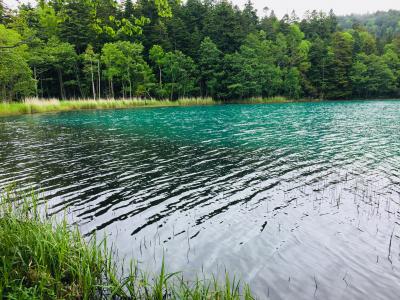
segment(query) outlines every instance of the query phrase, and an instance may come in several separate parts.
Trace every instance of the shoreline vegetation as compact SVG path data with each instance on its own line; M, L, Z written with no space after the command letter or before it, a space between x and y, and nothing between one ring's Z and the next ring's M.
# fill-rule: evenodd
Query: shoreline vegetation
M8 189L0 197L0 299L7 299L152 299L156 300L173 299L216 299L220 300L241 299L247 300L254 299L248 285L243 284L235 278L231 279L226 273L224 282L220 284L213 275L211 279L199 278L191 283L183 278L181 273L166 273L164 258L158 274L153 276L141 270L135 262L131 261L127 270L117 264L117 253L108 247L106 240L99 242L93 238L87 242L78 230L68 225L65 219L58 221L53 217L48 217L45 207L34 194L30 195L20 195L13 189Z
M282 97L275 97L271 98L254 98L243 100L224 102L212 99L213 98L183 98L172 101L170 100L143 99L136 98L130 99L100 99L96 100L92 99L61 100L55 99L46 99L28 98L22 102L0 102L0 116L8 116L30 114L52 112L60 112L96 109L119 109L130 108L153 107L191 106L213 105L220 104L239 103L248 104L277 103L296 102Z
M66 99L131 99L140 98L173 100L194 97L220 99L224 100L281 97L288 99L367 99L400 97L400 11L392 10L355 16L337 16L333 10L327 12L311 10L300 16L293 11L278 18L272 8L265 7L261 17L251 0L240 7L229 1L190 0L186 1L149 0L92 0L38 1L34 4L22 4L13 10L0 0L0 101L21 101L27 97Z
M42 113L51 113L86 110L124 109L133 108L157 107L202 106L212 105L235 104L264 104L285 103L316 102L331 101L333 100L309 99L288 99L284 97L274 97L270 98L254 98L238 100L226 101L215 100L211 98L183 98L175 100L143 99L138 98L128 99L76 99L68 100L48 99L28 98L22 102L0 102L0 117L35 114ZM388 100L399 100L397 99L375 98L377 99L352 99L349 101Z

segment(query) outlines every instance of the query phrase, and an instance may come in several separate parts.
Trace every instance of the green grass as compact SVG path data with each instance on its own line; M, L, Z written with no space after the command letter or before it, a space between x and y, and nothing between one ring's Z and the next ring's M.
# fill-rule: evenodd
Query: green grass
M218 102L210 98L185 98L174 101L167 100L143 99L138 99L116 100L112 99L92 100L68 100L60 101L56 99L45 100L35 99L29 99L24 102L16 102L0 103L0 116L28 114L51 112L56 112L91 109L116 109L140 107L158 107L179 106L202 105L208 105L217 104Z
M107 99L95 100L91 99L77 100L63 100L61 101L57 99L39 99L33 98L27 99L23 102L0 102L0 116L6 116L28 114L51 112L57 112L92 109L117 109L141 107L158 107L181 106L204 105L210 105L226 103L237 103L258 104L294 102L294 100L289 100L284 97L274 97L270 98L253 98L223 102L215 100L211 98L184 98L173 101L169 100L143 99L129 99L123 100ZM298 103L300 100L296 100Z
M231 279L226 275L225 283L219 284L216 278L206 279L200 279L190 282L183 279L180 273L167 273L163 260L159 274L152 276L140 270L137 264L131 261L128 270L121 268L116 260L117 253L109 249L106 240L100 242L93 239L89 241L85 240L77 228L71 228L64 219L58 222L53 218L47 216L45 205L39 203L38 198L33 194L28 196L19 194L10 188L2 193L0 203L0 299L153 299L157 300L170 299L219 299L253 299L249 287L241 284L236 278Z

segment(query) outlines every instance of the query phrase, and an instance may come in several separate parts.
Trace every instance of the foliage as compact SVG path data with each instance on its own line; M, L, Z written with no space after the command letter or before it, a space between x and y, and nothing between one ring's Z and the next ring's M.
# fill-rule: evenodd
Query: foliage
M379 40L388 41L400 33L400 26L399 22L400 18L400 11L392 10L386 11L388 12L380 11L371 14L359 15L353 14L348 16L340 17L338 19L340 27L346 30L354 27L355 26L360 26L364 27L371 33L379 39Z
M138 96L148 93L148 89L153 79L153 75L151 72L150 68L144 60L142 55L143 47L141 44L135 43L131 43L127 41L117 41L119 42L105 44L102 50L101 59L105 66L104 74L109 81L109 94L111 97L115 97L114 88L114 84L119 83L122 87L121 91L124 99L127 93L129 97Z
M400 12L394 11L358 16L336 17L333 11L326 13L308 10L302 20L293 12L278 20L273 10L265 9L265 17L259 18L251 1L247 1L242 9L227 1L190 0L186 1L146 0L128 0L121 4L115 0L47 0L40 0L36 6L22 5L13 13L1 5L2 39L0 47L1 100L20 100L27 96L65 98L99 98L103 97L128 98L134 97L151 98L212 97L219 100L278 97L295 98L344 99L379 97L397 97L400 93L400 74L399 67L400 45ZM4 50L1 45L18 45Z
M186 97L194 93L196 89L195 86L196 80L196 66L193 60L189 57L184 54L180 51L172 51L165 54L163 72L165 80L165 89L170 99L176 99L182 97Z
M216 97L219 85L219 80L223 74L221 71L222 57L222 52L218 48L214 42L207 36L202 42L199 49L199 59L198 63L201 76L200 81L201 91L201 95L206 97L209 96Z
M7 29L4 25L0 25L0 47L11 47L13 48L8 48L0 49L0 98L14 100L33 94L35 83L32 77L32 72L27 63L26 56L27 58L27 47L23 45L15 47L12 46L17 45L21 40L20 36L15 30Z

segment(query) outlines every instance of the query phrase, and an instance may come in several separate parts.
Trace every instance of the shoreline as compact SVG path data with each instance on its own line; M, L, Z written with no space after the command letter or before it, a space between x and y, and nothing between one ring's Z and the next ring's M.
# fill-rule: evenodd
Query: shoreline
M305 103L334 102L339 101L343 102L360 101L398 101L399 99L357 99L333 100L311 99L303 99L293 100L279 97L273 98L260 98L226 101L215 100L211 98L186 98L173 101L169 100L160 100L150 99L146 100L140 99L98 99L100 100L86 99L61 100L55 99L31 99L25 102L0 102L0 117L6 117L24 115L30 115L44 113L53 113L73 111L92 110L124 109L139 108L152 108L175 107L200 106L236 104L268 104L291 103Z
M29 99L24 102L0 102L0 117L24 115L29 115L41 113L52 113L73 111L88 110L126 109L135 108L152 108L175 107L198 106L233 104L257 104L280 103L285 103L294 102L294 101L276 97L276 98L257 99L259 98L252 99L229 101L221 101L210 98L185 98L172 101L171 100L141 99L101 99L97 100L91 99L76 99L69 100L47 99Z
M160 300L176 299L255 300L248 285L225 273L225 280L218 281L215 275L199 277L193 281L188 281L182 277L182 272L168 273L163 256L160 272L153 274L148 273L140 268L137 261L129 261L129 267L124 270L118 257L118 250L109 247L106 239L99 241L95 238L85 239L79 229L67 223L65 218L58 222L54 217L48 217L46 209L35 194L29 195L23 195L10 188L0 192L0 256L8 259L2 261L2 269L0 273L0 297L16 299L91 299L95 300L116 299L127 299Z

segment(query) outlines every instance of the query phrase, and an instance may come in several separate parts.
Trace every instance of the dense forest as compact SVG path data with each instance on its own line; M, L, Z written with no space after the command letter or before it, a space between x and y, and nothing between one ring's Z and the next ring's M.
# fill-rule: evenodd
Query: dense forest
M307 12L302 20L294 12L279 19L272 10L265 8L261 18L250 1L241 9L227 1L199 0L176 1L144 0L119 2L112 0L39 0L36 6L20 5L18 9L12 11L0 1L0 100L20 100L27 96L47 98L129 98L133 97L171 99L186 97L211 97L224 100L282 96L287 98L342 99L384 97L398 97L400 93L400 12L394 11L364 16L336 17L332 11L328 14L315 11Z
M388 12L380 11L372 14L368 14L360 15L354 14L347 16L342 16L338 17L338 22L340 27L345 30L351 29L355 26L362 26L379 39L381 43L387 43L400 34L400 11L394 10L389 10Z

